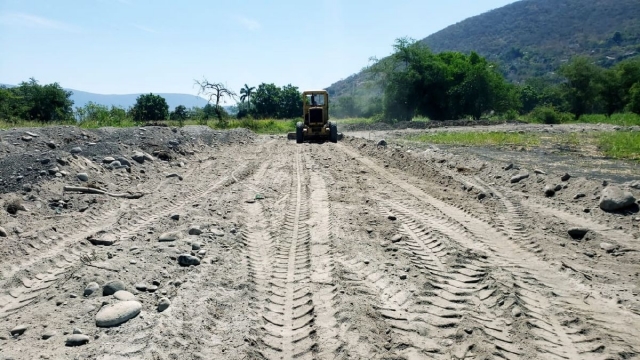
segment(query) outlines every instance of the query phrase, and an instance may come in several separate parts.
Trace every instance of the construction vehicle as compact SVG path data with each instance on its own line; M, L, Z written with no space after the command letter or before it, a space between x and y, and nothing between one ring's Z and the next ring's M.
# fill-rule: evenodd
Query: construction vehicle
M297 143L302 143L309 140L322 141L328 140L334 143L336 143L340 137L337 130L337 124L329 121L329 99L327 91L323 90L318 90L314 91L304 91L302 95L303 105L303 121L296 124L296 132L288 134L289 139L295 138Z

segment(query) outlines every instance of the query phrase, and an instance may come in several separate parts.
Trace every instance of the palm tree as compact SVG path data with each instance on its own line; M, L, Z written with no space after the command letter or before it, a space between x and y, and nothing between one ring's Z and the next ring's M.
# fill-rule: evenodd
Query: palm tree
M240 91L241 96L240 99L243 104L246 99L248 104L248 108L250 111L250 98L254 93L255 87L249 87L246 83L243 88Z

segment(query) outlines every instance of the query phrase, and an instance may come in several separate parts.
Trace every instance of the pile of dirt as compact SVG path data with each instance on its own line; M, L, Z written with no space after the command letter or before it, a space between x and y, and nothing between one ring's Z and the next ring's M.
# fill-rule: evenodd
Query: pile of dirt
M131 157L137 152L145 152L168 161L179 155L187 156L192 155L204 146L212 146L249 143L256 137L253 133L245 129L236 129L229 131L217 131L205 126L187 126L182 128L156 127L82 129L71 126L59 126L55 127L31 128L14 129L0 133L0 193L19 191L26 187L32 186L44 180L54 178L56 174L69 175L64 170L64 166L81 156L99 164L105 157L124 158L134 166L136 162Z

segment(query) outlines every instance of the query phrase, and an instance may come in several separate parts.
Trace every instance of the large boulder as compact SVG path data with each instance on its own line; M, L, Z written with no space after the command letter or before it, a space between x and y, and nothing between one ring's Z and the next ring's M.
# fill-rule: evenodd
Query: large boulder
M96 315L96 325L99 327L110 327L119 325L138 315L142 308L141 303L136 301L122 301L117 303L103 307Z
M602 192L599 206L602 210L611 212L624 209L633 205L636 200L630 192L622 190L622 189L616 186L607 186Z

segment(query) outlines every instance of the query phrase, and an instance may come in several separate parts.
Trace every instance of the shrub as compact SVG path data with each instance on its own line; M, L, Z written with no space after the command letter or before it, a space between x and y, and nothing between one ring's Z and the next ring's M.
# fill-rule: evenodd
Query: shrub
M534 122L546 124L557 124L571 122L573 118L572 114L559 112L551 106L541 106L536 108L531 112L530 116Z

